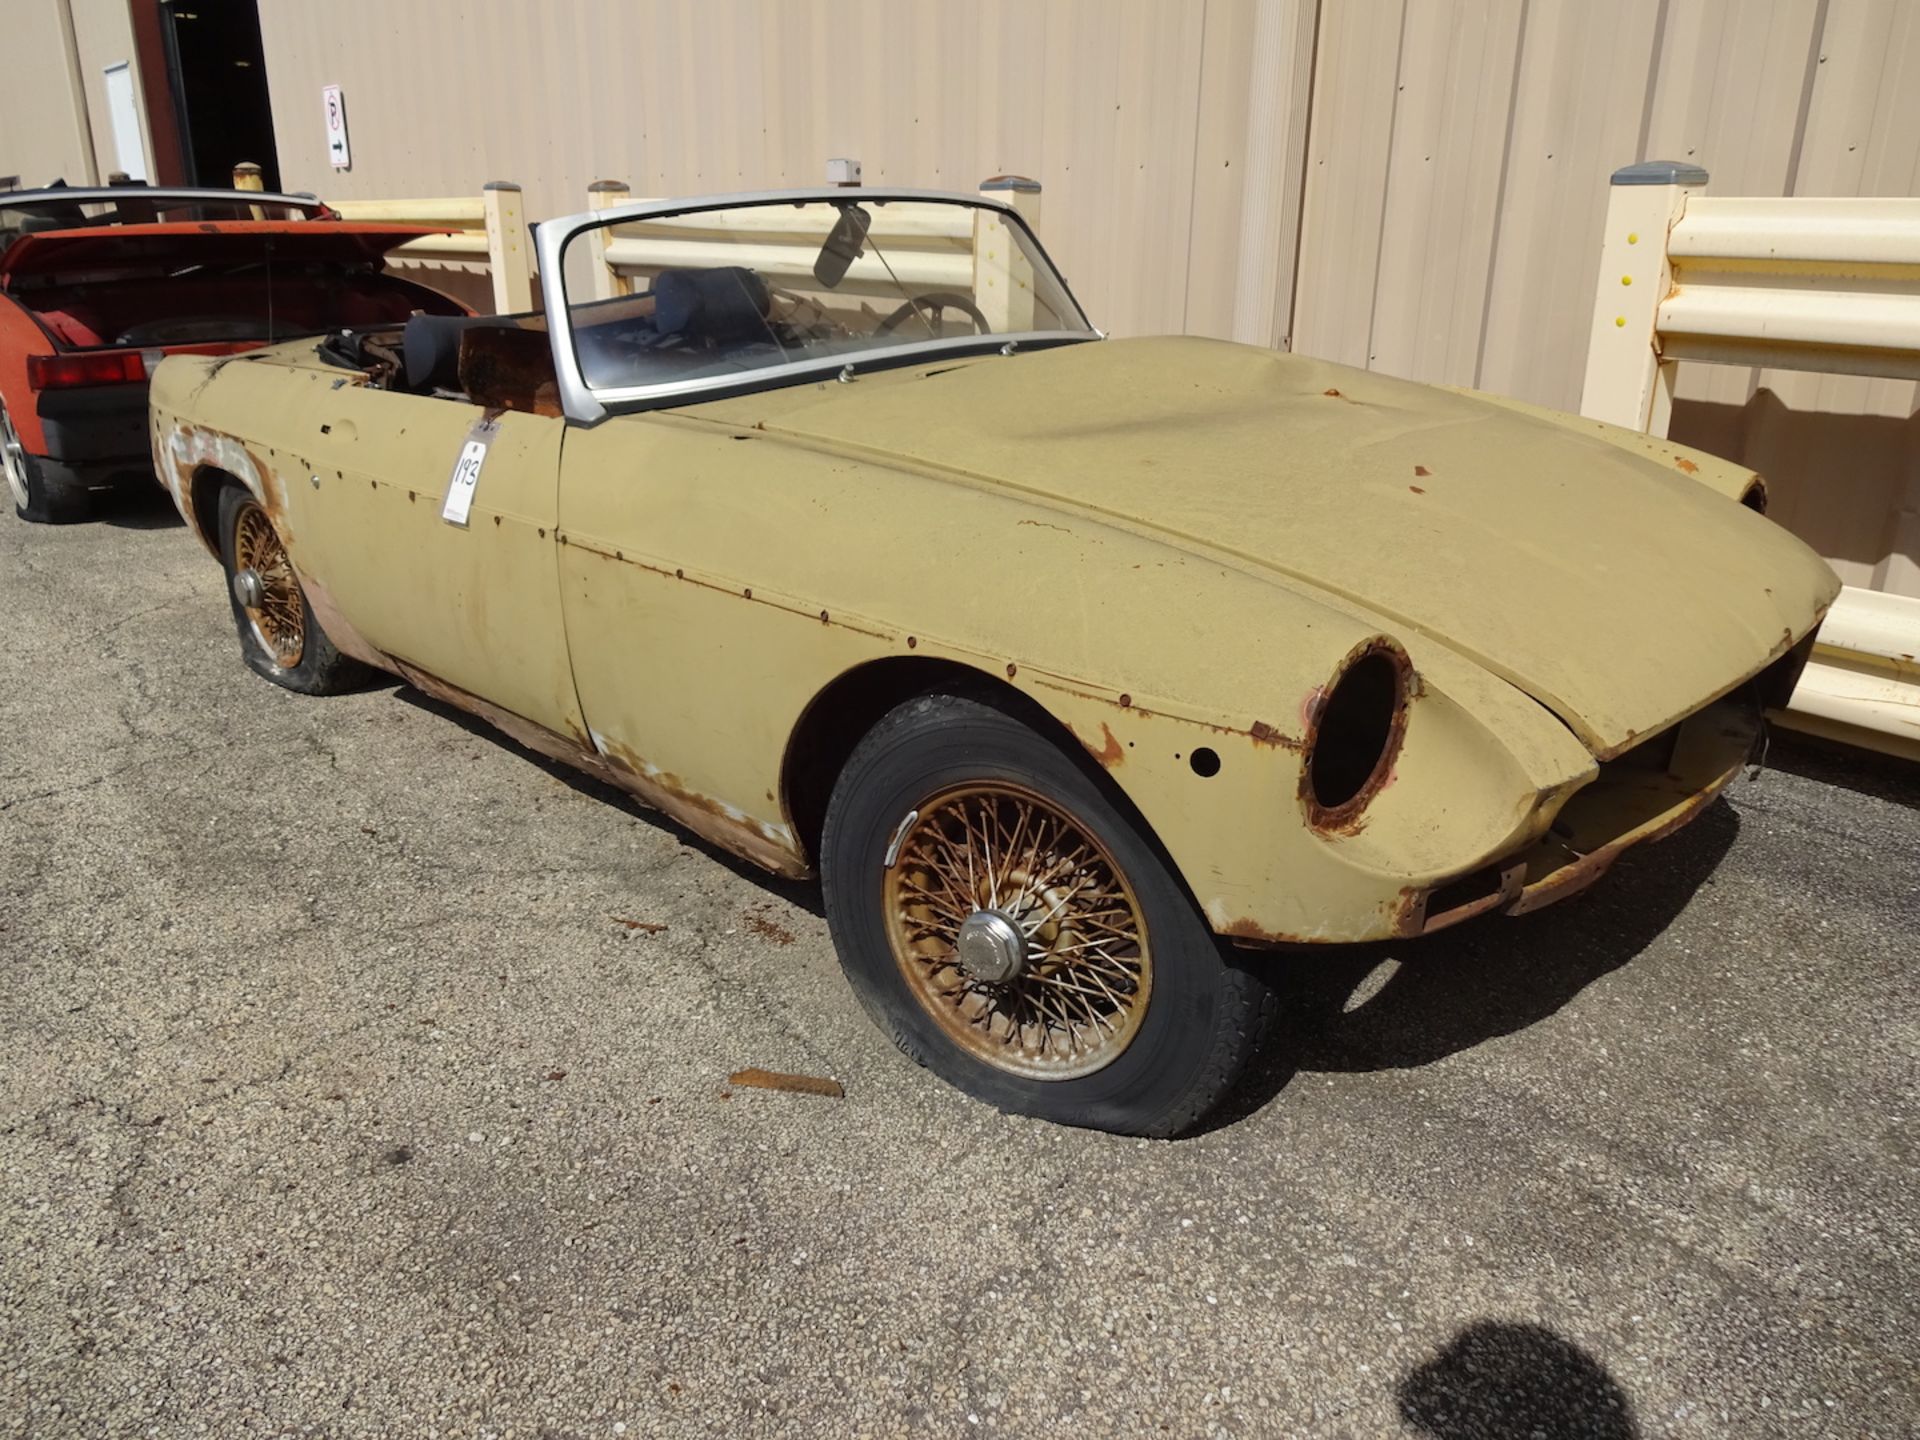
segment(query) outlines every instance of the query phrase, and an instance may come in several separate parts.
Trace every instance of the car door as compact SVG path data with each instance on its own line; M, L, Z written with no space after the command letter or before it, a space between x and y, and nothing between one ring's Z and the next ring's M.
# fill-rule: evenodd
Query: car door
M323 393L306 486L290 485L291 548L309 583L324 587L332 604L364 639L424 678L473 695L550 731L585 738L567 656L558 589L556 502L563 422L554 418L360 386L342 386ZM466 513L448 518L449 487L458 468L466 493Z
M820 516L809 481L751 433L659 414L623 416L570 430L562 458L560 571L563 607L576 684L592 743L634 790L696 831L772 869L791 872L804 863L779 797L782 761L797 719L826 680L873 656L876 635L825 612L811 590Z

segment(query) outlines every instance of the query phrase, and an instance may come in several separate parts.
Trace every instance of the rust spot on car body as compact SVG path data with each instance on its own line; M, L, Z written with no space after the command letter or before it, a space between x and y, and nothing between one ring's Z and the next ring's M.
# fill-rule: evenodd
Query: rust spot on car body
M1416 485L1409 485L1409 490L1415 494L1425 494L1426 492L1423 487Z
M1111 769L1122 763L1125 757L1124 745L1104 721L1101 726L1103 744L1097 749L1090 748L1103 767Z
M1116 697L1101 693L1067 677L1029 667L1028 680L1034 686L1072 696L1082 700L1110 705L1141 717L1165 719L1216 735L1255 738L1252 729L1201 720L1167 711L1156 710L1140 703L1129 693ZM1296 748L1299 742L1282 737L1279 741L1272 742L1283 748Z
M1698 464L1684 457L1675 457L1673 464L1683 472L1690 475L1696 474L1699 468Z
M1240 944L1265 947L1309 943L1299 937L1267 929L1251 918L1241 918L1230 921L1217 932Z
M1263 721L1255 720L1249 730L1248 735L1256 745L1287 750L1299 753L1303 747L1303 741L1285 734L1275 727Z
M1416 477L1430 477L1432 472L1424 465L1416 464L1413 468L1413 472Z

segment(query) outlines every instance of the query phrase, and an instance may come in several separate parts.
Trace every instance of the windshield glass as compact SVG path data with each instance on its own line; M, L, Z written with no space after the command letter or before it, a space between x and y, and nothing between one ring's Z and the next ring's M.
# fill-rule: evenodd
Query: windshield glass
M671 386L806 361L847 359L936 340L1016 336L1083 337L1094 333L1025 229L996 211L956 201L882 201L852 191L846 201L771 202L611 224L580 232L567 243L568 318L583 380L594 391Z

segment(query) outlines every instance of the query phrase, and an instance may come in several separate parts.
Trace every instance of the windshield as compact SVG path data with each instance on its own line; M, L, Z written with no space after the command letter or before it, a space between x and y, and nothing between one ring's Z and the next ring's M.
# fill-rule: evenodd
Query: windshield
M582 231L567 242L568 317L583 381L595 392L707 383L801 362L847 360L936 341L1015 337L1082 338L1094 333L1037 245L1022 227L998 211L953 200L881 200L854 192L845 200L761 203L619 222Z

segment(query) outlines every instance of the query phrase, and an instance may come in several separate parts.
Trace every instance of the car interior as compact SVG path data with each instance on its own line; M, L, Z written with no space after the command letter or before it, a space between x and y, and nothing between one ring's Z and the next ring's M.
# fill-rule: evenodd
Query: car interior
M802 294L775 288L749 266L663 268L643 294L575 304L569 311L583 378L596 389L665 384L871 348L876 339L900 331L903 342L917 332L902 324L903 315L921 334L933 333L924 307L910 301L884 317L867 303L837 315ZM557 384L542 312L483 317L415 315L398 331L344 331L329 337L321 349L324 359L369 373L382 387L534 413L559 414ZM950 328L942 314L939 333L974 334L987 330L961 296L950 296L943 310L958 313Z

